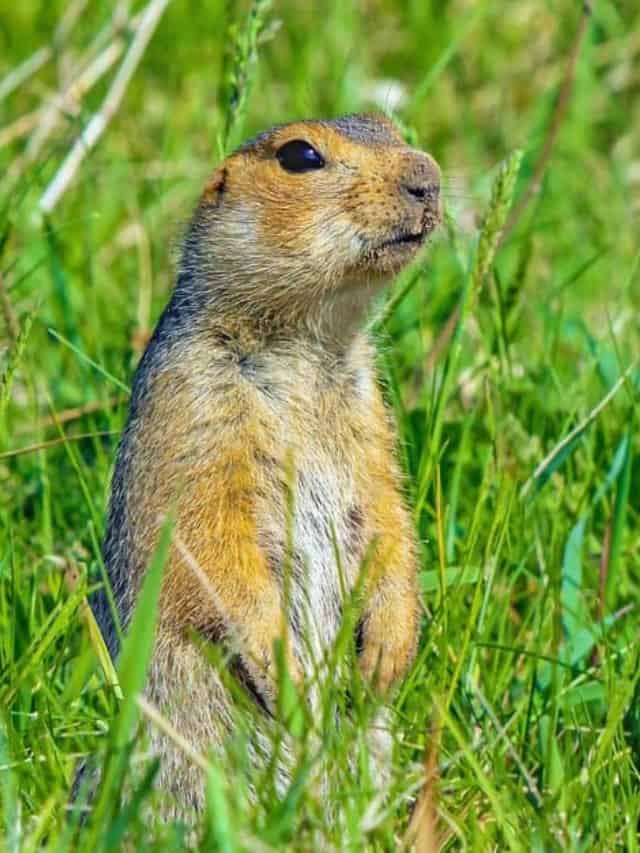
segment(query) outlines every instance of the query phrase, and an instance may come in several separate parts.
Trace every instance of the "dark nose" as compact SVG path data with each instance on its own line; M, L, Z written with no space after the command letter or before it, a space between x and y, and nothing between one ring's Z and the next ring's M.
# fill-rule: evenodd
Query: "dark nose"
M403 188L410 196L421 202L433 202L437 201L439 194L439 183L431 183L424 185L415 185L404 183Z
M438 201L440 189L440 174L436 162L426 155L419 155L410 159L401 177L401 188L410 198L423 204L427 203L433 204Z

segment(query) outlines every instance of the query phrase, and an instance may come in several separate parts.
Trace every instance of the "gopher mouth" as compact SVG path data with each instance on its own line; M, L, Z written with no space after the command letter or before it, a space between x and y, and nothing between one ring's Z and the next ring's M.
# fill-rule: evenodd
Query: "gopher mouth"
M440 211L427 208L424 212L421 221L413 223L413 228L400 226L390 230L389 235L378 241L371 241L364 249L363 263L374 273L395 273L412 260L417 253L440 223Z
M409 232L403 232L376 245L375 249L382 250L391 247L409 247L413 246L418 247L423 243L428 233L426 229L422 229L418 232L413 233Z
M427 209L424 213L420 226L417 230L401 229L396 230L391 236L377 243L371 247L373 254L380 254L395 253L404 254L417 251L440 223L440 212Z

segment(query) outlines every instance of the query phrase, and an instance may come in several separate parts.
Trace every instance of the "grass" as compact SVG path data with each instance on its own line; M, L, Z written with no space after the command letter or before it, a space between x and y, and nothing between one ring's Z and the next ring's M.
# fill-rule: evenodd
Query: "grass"
M366 772L363 733L373 707L355 675L351 687L352 719L338 732L326 725L319 743L304 715L287 724L299 748L293 784L278 793L272 767L253 777L258 799L249 798L245 726L222 758L208 757L208 810L201 820L202 849L394 849L407 843L412 799L420 797L411 828L421 849L637 850L640 809L639 615L640 567L639 351L640 347L640 12L633 0L598 0L576 63L574 84L539 190L501 243L500 224L527 190L548 137L581 10L573 2L440 0L302 4L289 0L248 4L170 2L111 123L48 218L37 215L39 198L110 86L113 69L77 105L67 104L50 134L37 143L42 116L28 133L9 139L4 129L47 102L110 19L115 4L22 1L4 9L0 23L0 92L8 74L40 47L54 44L53 58L0 102L0 290L4 347L0 362L0 790L5 850L111 850L127 841L137 850L181 850L186 834L178 824L149 831L154 767L132 751L141 711L136 701L152 626L140 616L119 666L122 701L98 661L82 609L84 592L102 581L100 550L109 475L135 363L172 284L175 246L200 188L224 150L255 130L294 117L393 107L409 139L433 153L443 167L448 223L420 268L404 274L377 325L381 368L402 436L401 448L422 547L423 632L417 662L393 703L396 744L390 796L382 801ZM80 827L66 809L75 761L92 754L108 769L95 815ZM332 820L319 799L312 775L322 761L329 768L339 815ZM68 32L52 39L64 9L82 12ZM326 688L325 706L346 702L343 680ZM133 793L122 807L114 796L124 784Z

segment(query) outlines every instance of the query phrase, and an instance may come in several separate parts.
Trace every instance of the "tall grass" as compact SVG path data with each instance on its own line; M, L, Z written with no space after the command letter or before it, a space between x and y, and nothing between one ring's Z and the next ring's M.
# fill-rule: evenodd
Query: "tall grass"
M571 94L548 157L546 153L582 11L570 2L459 0L311 4L172 0L149 44L116 112L48 218L39 216L39 199L103 100L134 37L136 15L146 4L23 0L0 14L0 324L4 345L0 360L0 777L2 846L8 850L180 849L191 841L209 850L402 848L580 850L638 849L640 501L638 417L640 320L640 146L639 9L631 0L598 0L579 48ZM224 755L189 757L207 769L207 807L194 834L179 824L153 827L155 765L143 752L145 728L167 724L138 699L153 631L152 611L163 563L160 551L115 675L92 633L82 601L104 577L100 551L108 480L135 364L172 284L175 244L204 180L224 151L250 133L286 119L368 109L393 110L409 139L433 153L443 167L447 224L420 266L403 274L373 320L386 396L395 410L421 551L423 627L418 658L393 701L394 759L388 795L383 798L368 766L365 733L377 708L358 676L348 630L341 636L317 721L285 704L269 736L292 745L292 782L283 790L273 763L255 770L246 759L258 720L246 706ZM88 757L103 770L93 813L85 818L67 808L75 764ZM81 97L54 100L107 48L114 62ZM541 186L521 208L542 159ZM342 727L331 725L333 709L348 707ZM333 812L318 791L327 778ZM213 665L222 662L220 650L206 648ZM503 227L514 204L519 218Z

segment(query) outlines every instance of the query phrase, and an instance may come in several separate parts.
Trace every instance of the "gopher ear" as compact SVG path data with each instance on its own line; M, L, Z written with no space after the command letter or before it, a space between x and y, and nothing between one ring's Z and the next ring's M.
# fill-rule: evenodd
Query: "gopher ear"
M202 194L202 201L207 204L212 205L217 204L224 191L227 175L227 171L224 166L220 166L209 179L206 184Z

